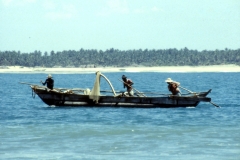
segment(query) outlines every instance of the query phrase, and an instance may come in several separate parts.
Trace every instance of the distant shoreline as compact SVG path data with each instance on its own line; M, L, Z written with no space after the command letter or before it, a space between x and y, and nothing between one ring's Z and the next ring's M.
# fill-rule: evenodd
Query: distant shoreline
M90 73L94 72L99 71L103 73L110 72L240 72L240 66L236 65L213 65L211 66L167 66L147 67L109 67L89 68L63 68L65 67L59 68L51 68L31 67L11 66L5 66L0 67L0 73L39 73L54 74L52 73L63 74L86 73Z

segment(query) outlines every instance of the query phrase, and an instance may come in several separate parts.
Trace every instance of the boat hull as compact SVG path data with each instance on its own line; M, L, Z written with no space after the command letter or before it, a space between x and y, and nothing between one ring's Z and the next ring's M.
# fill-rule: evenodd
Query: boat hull
M35 86L31 86L32 89L34 93L38 95L43 102L50 106L65 106L92 107L127 107L150 108L155 108L159 107L163 108L182 107L196 107L201 101L210 102L211 98L206 97L207 95L211 90L207 92L201 92L196 94L196 95L176 96L168 95L156 97L139 97L135 96L133 97L117 96L101 95L99 98L98 102L94 101L88 97L90 95L78 94L71 92L61 92L58 90L50 90L46 88L39 88Z

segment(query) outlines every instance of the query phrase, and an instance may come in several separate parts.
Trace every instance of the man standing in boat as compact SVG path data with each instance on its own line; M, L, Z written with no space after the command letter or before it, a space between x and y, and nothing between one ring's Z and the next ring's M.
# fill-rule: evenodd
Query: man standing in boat
M132 86L134 83L131 81L133 80L127 79L128 78L124 75L122 75L122 79L124 83L123 84L124 89L126 86L127 88L127 92L128 96L133 96L134 94L134 92Z
M173 93L171 94L174 95L181 96L181 92L179 88L177 87L181 84L178 82L174 81L170 78L168 78L164 81L168 83L168 90Z
M47 78L43 84L42 80L41 82L43 85L47 84L47 88L51 89L52 90L54 86L54 79L53 81L52 77L50 73L47 77Z

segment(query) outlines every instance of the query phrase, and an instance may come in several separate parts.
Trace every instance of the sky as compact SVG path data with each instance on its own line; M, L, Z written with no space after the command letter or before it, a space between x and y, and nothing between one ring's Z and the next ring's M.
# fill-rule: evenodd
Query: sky
M193 50L209 50L240 49L240 0L0 0L0 51L19 51L22 53L28 53L36 51L47 52L55 51L88 49L105 50L112 48L121 50L154 49L169 49L171 48L182 49L186 47Z

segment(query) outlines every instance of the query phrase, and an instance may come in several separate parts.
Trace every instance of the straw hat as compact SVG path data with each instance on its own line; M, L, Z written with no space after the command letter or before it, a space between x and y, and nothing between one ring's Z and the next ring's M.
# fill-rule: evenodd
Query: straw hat
M169 83L174 82L171 78L167 78L165 81L165 82Z
M51 74L50 74L46 77L48 78L52 78Z
M180 83L176 81L174 81L170 78L168 78L164 81L168 83L173 83L177 85L178 87L180 84Z

